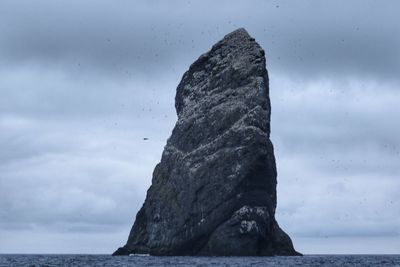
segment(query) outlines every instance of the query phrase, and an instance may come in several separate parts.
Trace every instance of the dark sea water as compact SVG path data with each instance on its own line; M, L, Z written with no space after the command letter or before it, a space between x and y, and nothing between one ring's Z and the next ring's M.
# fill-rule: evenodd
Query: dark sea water
M2 254L0 257L0 266L112 266L193 266L282 266L400 266L400 255L308 255L301 257L165 257L143 256L136 256L114 257L107 255L29 255L7 254Z

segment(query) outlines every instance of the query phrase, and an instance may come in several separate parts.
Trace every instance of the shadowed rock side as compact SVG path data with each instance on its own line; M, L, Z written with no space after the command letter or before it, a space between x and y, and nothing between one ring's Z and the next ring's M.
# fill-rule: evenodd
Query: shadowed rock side
M300 255L294 250L291 240L287 234L280 229L274 217L276 205L276 167L272 143L269 138L270 134L270 106L267 69L265 67L264 51L244 29L239 29L227 35L193 63L184 75L177 89L175 104L178 120L163 152L161 161L154 169L152 183L143 206L137 215L126 245L118 249L113 255L125 255L133 253L143 253L155 255Z

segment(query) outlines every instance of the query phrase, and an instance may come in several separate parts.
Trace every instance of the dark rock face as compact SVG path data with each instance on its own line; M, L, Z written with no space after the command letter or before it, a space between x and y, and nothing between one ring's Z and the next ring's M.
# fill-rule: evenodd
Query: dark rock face
M137 215L126 245L116 251L113 255L126 255L132 253L148 253L154 255L299 255L294 249L290 237L280 229L275 219L277 174L273 146L269 138L270 132L270 106L267 69L265 67L264 51L244 29L239 29L227 35L208 52L195 61L184 75L177 89L175 106L178 116L178 120L163 152L161 162L155 167L151 186L148 191L145 203Z

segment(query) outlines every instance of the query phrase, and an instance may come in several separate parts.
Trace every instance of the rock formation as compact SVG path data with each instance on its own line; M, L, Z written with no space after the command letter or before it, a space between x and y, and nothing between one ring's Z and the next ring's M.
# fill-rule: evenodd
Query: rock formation
M294 249L290 238L278 225L275 219L277 174L273 146L270 140L270 118L271 110L269 97L268 76L265 64L264 51L244 29L239 29L227 35L193 63L183 77L177 88L175 103L178 120L164 149L160 163L154 169L152 183L143 206L138 213L127 242L125 246L118 249L113 255L125 255L133 253L142 253L157 255L300 255Z

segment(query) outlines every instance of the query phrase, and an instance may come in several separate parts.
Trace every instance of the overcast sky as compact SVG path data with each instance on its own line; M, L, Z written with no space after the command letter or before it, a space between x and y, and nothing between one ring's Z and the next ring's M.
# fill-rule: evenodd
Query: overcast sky
M110 253L125 243L136 213L143 203L152 174L176 120L174 105L175 90L184 72L192 62L226 34L239 27L245 27L266 51L272 107L272 138L275 148L278 171L278 198L277 221L292 238L296 249L304 253L400 253L400 48L400 1L227 1L78 1L15 1L1 0L0 5L0 253Z

